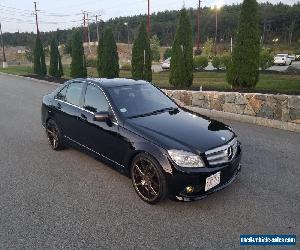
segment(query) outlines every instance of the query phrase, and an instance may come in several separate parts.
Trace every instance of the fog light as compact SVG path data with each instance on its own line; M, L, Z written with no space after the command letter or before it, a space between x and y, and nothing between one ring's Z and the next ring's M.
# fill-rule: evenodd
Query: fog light
M194 187L190 186L187 186L186 188L186 192L189 193L195 192L194 191Z

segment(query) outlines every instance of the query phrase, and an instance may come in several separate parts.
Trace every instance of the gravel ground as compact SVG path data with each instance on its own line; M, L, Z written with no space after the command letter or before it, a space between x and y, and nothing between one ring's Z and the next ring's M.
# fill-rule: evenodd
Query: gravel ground
M55 86L13 77L0 75L0 232L0 249L158 249L239 249L239 234L276 234L299 234L300 177L299 173L300 151L300 134L235 122L227 121L236 131L243 145L244 154L242 162L243 168L240 176L231 186L200 201L188 203L178 202L168 200L156 206L151 206L141 201L134 192L129 179L86 154L73 149L56 152L52 151L48 145L40 120L41 97L55 88Z

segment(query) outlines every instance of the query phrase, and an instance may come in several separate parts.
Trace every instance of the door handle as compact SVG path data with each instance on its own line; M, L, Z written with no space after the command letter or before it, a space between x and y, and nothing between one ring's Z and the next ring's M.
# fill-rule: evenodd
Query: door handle
M60 103L57 103L56 108L60 110L61 110L62 107Z
M85 115L81 113L80 118L78 118L82 121L87 122L87 118L86 115Z

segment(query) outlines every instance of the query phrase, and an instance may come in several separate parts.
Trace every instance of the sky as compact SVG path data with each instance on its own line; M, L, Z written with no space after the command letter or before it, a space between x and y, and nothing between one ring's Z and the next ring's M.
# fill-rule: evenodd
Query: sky
M36 0L37 4L39 21L39 27L41 31L57 30L57 28L64 29L81 25L83 17L82 11L89 11L89 20L94 21L96 14L101 16L104 21L114 17L125 16L129 16L139 14L145 14L147 11L147 0L74 0ZM0 0L0 19L2 26L3 32L23 32L27 31L31 32L36 30L35 23L35 18L33 14L34 7L33 0ZM188 8L197 6L198 0L150 0L151 6L150 5L151 12L155 12L167 10L176 10L181 9L183 5ZM225 5L236 3L237 4L242 2L242 0L202 0L202 6ZM295 4L300 0L282 0L280 1L289 4ZM271 3L279 3L280 0L267 0ZM266 2L266 0L258 0L258 2Z

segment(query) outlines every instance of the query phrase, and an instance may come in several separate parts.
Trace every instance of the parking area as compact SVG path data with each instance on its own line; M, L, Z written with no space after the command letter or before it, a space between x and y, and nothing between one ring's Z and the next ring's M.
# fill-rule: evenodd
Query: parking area
M188 203L178 202L168 200L155 206L151 206L141 201L135 193L130 180L116 171L91 157L77 150L69 149L58 152L52 151L48 145L40 120L40 108L42 96L53 90L56 86L0 74L0 249L65 249L118 249L122 248L151 249L221 249L240 249L239 240L240 234L300 234L300 173L299 169L300 155L300 134L237 122L224 121L232 126L239 136L243 146L242 172L239 177L231 186L200 201Z

